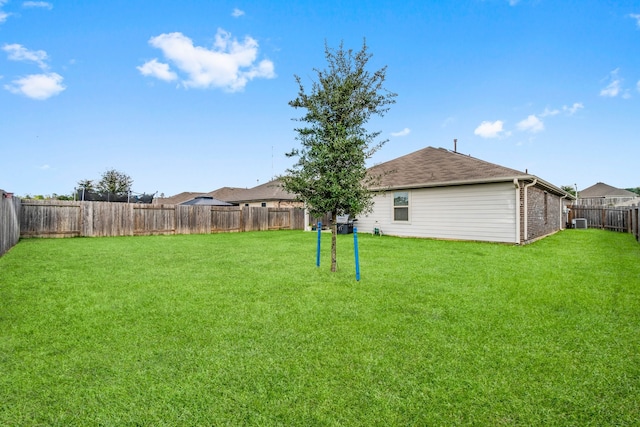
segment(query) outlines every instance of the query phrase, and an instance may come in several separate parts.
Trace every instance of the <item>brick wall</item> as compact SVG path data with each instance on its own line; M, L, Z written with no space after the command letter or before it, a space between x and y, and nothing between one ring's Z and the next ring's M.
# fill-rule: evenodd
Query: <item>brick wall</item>
M550 193L540 188L534 186L527 189L527 236L524 236L526 241L533 240L553 233L562 229L561 210L562 212L562 199L558 196Z

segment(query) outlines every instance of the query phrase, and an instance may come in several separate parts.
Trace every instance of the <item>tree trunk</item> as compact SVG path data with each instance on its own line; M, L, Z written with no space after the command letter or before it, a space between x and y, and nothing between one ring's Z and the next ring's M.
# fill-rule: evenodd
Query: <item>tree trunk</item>
M336 273L337 269L337 253L336 249L337 245L336 246L337 236L337 212L332 212L331 229L332 238L331 239L331 271Z

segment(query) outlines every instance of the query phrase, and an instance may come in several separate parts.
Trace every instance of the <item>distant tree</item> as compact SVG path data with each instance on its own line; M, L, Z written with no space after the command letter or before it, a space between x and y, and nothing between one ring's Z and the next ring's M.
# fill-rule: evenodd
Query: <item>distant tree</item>
M84 179L79 181L78 181L77 185L79 189L83 189L86 191L95 191L94 181L89 179Z
M101 193L117 196L124 196L130 192L133 181L131 177L124 173L113 169L111 169L104 172L101 179L96 186L97 191Z
M640 195L640 187L636 187L634 188L627 188L626 190L636 193L636 194Z
M95 191L94 181L89 179L84 179L77 182L77 189L76 189L78 200L87 200L88 196L86 196L90 193L96 192Z
M23 199L40 200L66 200L68 201L73 200L73 196L67 195L59 195L55 193L50 194L52 195L44 195L40 194L36 195L32 195L26 194L23 198L22 196Z
M51 197L53 199L65 201L70 201L74 200L74 197L69 195L59 195L55 193L53 193Z
M561 189L573 195L574 196L576 196L576 190L574 186L568 185L564 185L560 187L562 188Z
M314 69L317 77L308 93L299 76L295 76L299 89L297 98L288 103L293 108L306 110L303 116L294 120L305 123L302 127L294 129L303 148L292 150L287 156L298 158L297 162L281 179L284 188L304 202L312 215L317 218L329 212L332 216L331 271L337 271L336 248L337 216L347 214L354 216L369 211L372 206L372 195L368 189L372 181L367 175L366 162L387 140L376 141L381 132L369 132L364 126L372 115L384 116L397 95L382 88L386 75L386 66L372 73L365 69L371 56L364 41L361 51L345 50L342 42L337 50L329 48L325 42L325 56L329 68L322 70Z

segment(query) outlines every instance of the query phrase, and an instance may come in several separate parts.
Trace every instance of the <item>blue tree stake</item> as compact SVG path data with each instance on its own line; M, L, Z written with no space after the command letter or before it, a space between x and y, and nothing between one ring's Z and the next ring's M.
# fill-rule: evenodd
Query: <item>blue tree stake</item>
M356 281L359 281L360 279L359 257L358 249L357 228L358 227L353 227L354 243L355 264L356 272Z
M316 266L319 267L320 265L320 258L321 238L321 231L322 223L319 221L317 224L318 237L317 240L317 251Z

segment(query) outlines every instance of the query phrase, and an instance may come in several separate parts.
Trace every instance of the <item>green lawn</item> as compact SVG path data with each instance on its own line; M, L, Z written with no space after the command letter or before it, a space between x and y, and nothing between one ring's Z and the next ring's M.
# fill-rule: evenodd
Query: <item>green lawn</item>
M291 231L207 235L23 240L0 260L0 425L203 426L207 425L320 426L582 425L639 425L640 415L640 246L631 235L595 230L568 230L523 247L481 243L439 241L360 235L361 281L355 282L352 235L338 235L339 273L329 273L329 235L323 235L322 267L315 267L316 234Z

